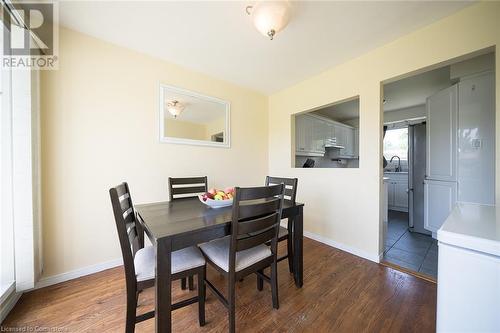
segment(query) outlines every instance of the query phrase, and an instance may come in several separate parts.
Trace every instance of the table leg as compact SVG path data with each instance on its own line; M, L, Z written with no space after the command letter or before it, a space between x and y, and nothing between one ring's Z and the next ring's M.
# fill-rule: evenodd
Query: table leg
M296 286L300 288L303 284L303 207L299 205L298 210L298 214L294 218L293 235L294 243L293 247L294 265L294 278Z
M156 247L156 272L155 295L155 331L164 333L167 332L171 332L171 241L168 237L167 239L158 239Z

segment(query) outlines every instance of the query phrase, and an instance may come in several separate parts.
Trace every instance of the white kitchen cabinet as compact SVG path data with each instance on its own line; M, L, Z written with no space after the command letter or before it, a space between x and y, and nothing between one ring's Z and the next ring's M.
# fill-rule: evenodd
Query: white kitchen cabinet
M345 150L345 155L350 157L354 157L354 129L352 128L346 128L345 135L346 133Z
M346 127L339 124L335 124L334 126L335 130L335 137L337 141L336 141L338 146L342 146L345 147L346 141Z
M318 134L316 130L321 130L316 118L306 115L301 115L296 117L296 126L295 130L296 136L296 155L301 156L324 156L324 147L320 138L323 132L321 132Z
M324 154L325 152L325 141L328 134L328 127L325 121L322 120L317 118L312 118L312 138L313 142L312 143L314 152L318 152Z
M354 150L353 148L354 153L354 157L358 158L359 156L359 130L360 129L356 128L354 130Z
M500 211L497 206L458 203L437 234L439 248L438 261L437 309L436 332L500 332L500 233L498 233L498 218Z
M426 177L430 179L436 179L448 181L456 181L457 176L456 169L457 139L458 124L457 120L458 108L458 90L457 85L456 85L440 91L427 99L427 124L426 128L427 142L427 154Z
M325 156L325 144L336 138L336 145L344 147L339 152L338 157L343 158L352 158L357 156L356 140L355 128L316 116L310 115L300 115L295 117L295 134L296 156Z
M394 206L404 208L406 212L408 209L408 183L407 181L405 182L395 182L394 187Z
M457 183L455 182L428 180L424 180L424 228L434 233L440 228L455 206L457 199Z
M388 196L388 209L398 211L404 212L408 212L408 173L387 173L383 175L388 178L389 178L386 182L387 186Z
M345 147L340 150L340 157L344 157L351 158L355 156L355 149L354 147L355 143L355 139L354 128L349 127L340 125L335 126L335 132L337 140L337 145Z
M306 121L307 121L304 116L297 116L295 119L295 139L296 151L298 155L301 152L305 152L306 150L306 137L305 139L306 131Z

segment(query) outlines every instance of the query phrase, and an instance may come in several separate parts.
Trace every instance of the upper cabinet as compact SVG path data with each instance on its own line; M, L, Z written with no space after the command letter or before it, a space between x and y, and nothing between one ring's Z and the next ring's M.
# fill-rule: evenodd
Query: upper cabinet
M355 145L355 129L350 126L312 115L301 115L296 116L295 131L296 156L325 156L325 146L334 141L339 150L339 157L346 158L354 158L356 150Z
M458 128L457 121L458 99L458 91L457 84L449 88L442 90L427 99L427 158L426 175L428 179L447 181L456 181L457 132Z
M327 131L327 125L322 125L318 118L307 115L301 115L296 117L295 131L296 137L296 155L303 156L323 156L325 152L324 144L325 140L323 137Z

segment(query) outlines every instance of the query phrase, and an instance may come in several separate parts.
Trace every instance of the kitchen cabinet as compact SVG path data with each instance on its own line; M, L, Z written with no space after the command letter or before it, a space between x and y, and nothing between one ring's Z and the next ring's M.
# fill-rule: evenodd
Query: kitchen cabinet
M459 203L437 233L438 245L438 264L437 305L436 332L500 332L500 236L497 217L500 216L500 211L497 206Z
M301 115L295 117L295 134L296 156L325 156L325 144L335 137L336 141L336 145L344 147L339 152L338 157L343 158L353 158L357 156L355 147L356 143L355 133L355 129L347 125L339 123L320 117L307 114Z
M387 191L388 209L398 211L404 212L408 212L408 173L388 173L383 175L389 179L386 181L387 187Z
M328 127L325 121L322 120L317 118L312 118L312 130L313 128L312 139L313 151L316 152L320 153L324 155L325 151L325 141L328 135L327 130L328 132Z
M335 127L335 132L337 143L338 146L342 146L344 147L346 143L346 127L337 124L333 127Z
M453 209L457 201L457 183L455 182L429 180L427 178L424 182L424 228L434 233L440 228Z
M344 147L345 147L341 152L341 156L352 157L354 157L354 129L346 127L344 129Z
M354 150L353 148L354 153L354 157L357 158L359 157L359 130L360 129L356 128L354 130Z

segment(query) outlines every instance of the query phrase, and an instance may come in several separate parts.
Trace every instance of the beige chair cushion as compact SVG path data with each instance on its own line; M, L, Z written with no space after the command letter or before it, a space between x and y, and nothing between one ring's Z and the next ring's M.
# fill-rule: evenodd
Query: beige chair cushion
M205 265L205 260L198 248L193 246L172 252L171 257L171 274L177 273ZM155 271L156 263L155 248L152 246L147 246L137 251L134 260L136 276L137 281L143 281L155 278Z
M288 229L284 227L280 226L279 229L278 239L279 238L281 238L288 235Z
M229 271L229 256L230 236L229 236L199 245L203 253L215 264L227 272ZM236 271L240 271L272 255L272 253L268 246L263 244L252 248L237 252L236 255L235 265Z

